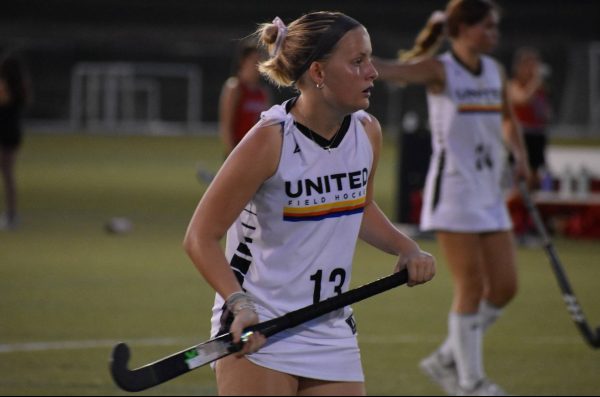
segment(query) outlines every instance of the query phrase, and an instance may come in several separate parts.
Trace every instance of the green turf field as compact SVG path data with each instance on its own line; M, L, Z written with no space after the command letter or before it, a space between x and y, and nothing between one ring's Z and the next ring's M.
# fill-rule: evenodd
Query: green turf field
M124 395L110 380L107 367L111 347L118 341L127 341L133 349L132 366L141 365L207 339L213 293L195 270L180 246L190 216L205 187L196 180L196 164L200 161L214 171L222 158L217 138L197 137L115 137L57 134L28 136L21 154L18 171L22 224L17 233L0 232L0 395ZM519 250L520 293L498 324L490 330L484 345L487 374L513 395L600 395L600 352L585 345L566 310L542 249ZM427 395L439 393L416 368L419 360L433 350L445 335L446 315L451 297L448 273L440 256L437 277L430 284L412 289L399 288L355 305L368 390L370 395ZM556 246L591 325L600 325L600 246L599 242L556 240ZM216 393L212 370L202 368L141 394L146 395L208 395ZM353 287L389 274L395 259L360 243L357 251ZM392 140L386 146L379 169L377 200L385 211L392 215L396 164ZM105 221L114 216L126 216L134 222L134 232L119 237L104 232ZM420 241L423 247L438 256L434 241Z

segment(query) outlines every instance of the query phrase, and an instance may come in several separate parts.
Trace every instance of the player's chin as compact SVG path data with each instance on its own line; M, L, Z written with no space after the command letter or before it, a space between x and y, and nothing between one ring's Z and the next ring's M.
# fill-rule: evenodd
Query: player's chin
M360 110L366 110L370 105L370 101L368 97L360 96L351 98L347 98L341 105L348 113L353 113Z
M357 110L355 111L362 110L366 110L370 105L370 99L369 97L361 96L363 97L359 98L355 101L354 102L353 107Z

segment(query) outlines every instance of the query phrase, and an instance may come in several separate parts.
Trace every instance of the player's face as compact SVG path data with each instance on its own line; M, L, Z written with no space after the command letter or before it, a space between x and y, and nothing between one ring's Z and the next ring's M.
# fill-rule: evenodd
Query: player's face
M258 69L258 64L260 60L260 55L258 51L255 51L242 60L239 70L238 75L240 79L246 82L250 83L254 83L259 80L260 76Z
M368 108L374 80L377 78L378 74L372 63L372 48L369 34L364 27L360 26L347 32L338 42L334 51L324 63L324 82L326 89L325 93L343 110L352 112L358 110Z
M517 75L523 79L528 80L534 78L536 73L540 67L540 62L538 57L532 54L533 55L527 55L522 59L517 68Z
M468 40L473 49L482 53L489 53L497 46L499 39L499 32L498 28L499 18L497 11L491 11L483 20L476 24L466 28L465 33L465 39Z

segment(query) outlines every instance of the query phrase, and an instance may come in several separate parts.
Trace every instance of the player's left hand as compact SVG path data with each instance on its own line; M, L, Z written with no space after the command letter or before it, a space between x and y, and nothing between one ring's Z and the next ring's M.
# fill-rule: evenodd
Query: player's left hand
M406 255L402 255L399 259L394 271L398 272L406 268L408 271L409 279L406 285L410 287L428 282L434 277L436 270L435 258L430 254L420 250Z
M527 160L521 157L519 157L514 160L513 169L514 177L515 181L523 180L528 182L531 182L532 175Z

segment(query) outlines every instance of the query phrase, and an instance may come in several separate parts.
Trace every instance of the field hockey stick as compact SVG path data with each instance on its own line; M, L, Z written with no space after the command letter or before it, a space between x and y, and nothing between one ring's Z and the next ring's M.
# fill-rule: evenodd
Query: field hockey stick
M592 330L588 323L581 307L572 289L565 271L560 261L556 250L545 227L539 212L533 202L531 198L525 181L519 181L519 187L520 191L529 213L532 218L538 232L543 241L543 246L552 266L555 275L563 295L563 299L572 318L576 324L584 338L591 347L596 348L600 348L600 328L596 329L596 333Z
M307 306L279 317L252 326L244 329L241 343L233 343L232 334L228 333L214 338L133 370L128 370L128 363L130 356L128 344L120 343L114 347L110 364L110 371L114 381L123 390L132 392L144 390L165 382L238 351L243 347L243 343L253 332L258 332L267 337L314 319L328 313L406 283L408 279L408 273L406 269L315 304Z

